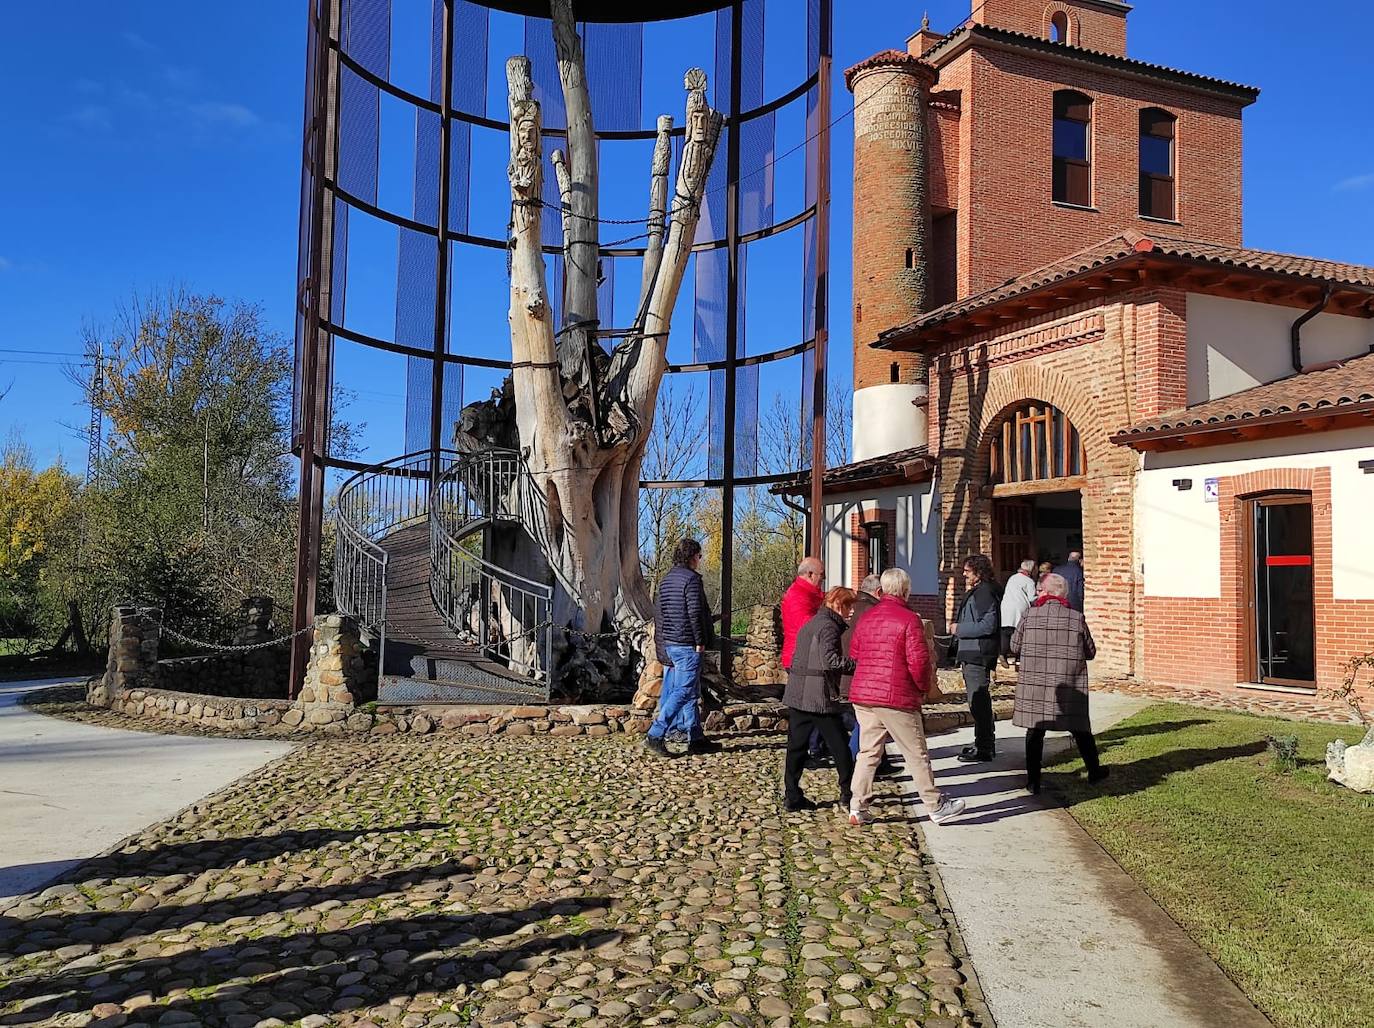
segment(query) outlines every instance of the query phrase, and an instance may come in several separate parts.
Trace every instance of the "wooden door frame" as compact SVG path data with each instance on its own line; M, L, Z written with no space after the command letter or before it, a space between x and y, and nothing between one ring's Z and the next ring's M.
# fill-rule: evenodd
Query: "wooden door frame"
M1312 491L1280 490L1241 497L1243 512L1241 559L1242 580L1247 590L1244 611L1244 629L1247 642L1244 654L1244 681L1261 686L1275 686L1316 692L1317 654L1315 510ZM1309 507L1313 521L1311 602L1313 631L1313 680L1302 680L1261 676L1258 648L1257 570L1256 557L1257 542L1255 530L1257 509L1264 506L1282 506L1305 505Z

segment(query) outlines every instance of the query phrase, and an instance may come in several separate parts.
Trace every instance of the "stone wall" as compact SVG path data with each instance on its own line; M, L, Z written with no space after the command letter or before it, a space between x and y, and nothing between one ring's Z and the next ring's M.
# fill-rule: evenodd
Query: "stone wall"
M161 660L157 662L155 674L156 686L161 689L205 695L245 698L286 698L288 694L289 664L289 647L283 645L266 649L246 652L232 652Z
M155 685L161 622L161 611L130 606L118 606L114 608L109 638L109 650L106 671L102 677L92 681L99 683L88 692L88 701L95 705L109 707L114 696L122 690Z
M734 681L739 686L780 686L786 684L786 674L780 665L780 643L778 637L777 607L758 605L752 608L749 627L744 646L737 652L733 660L732 673Z

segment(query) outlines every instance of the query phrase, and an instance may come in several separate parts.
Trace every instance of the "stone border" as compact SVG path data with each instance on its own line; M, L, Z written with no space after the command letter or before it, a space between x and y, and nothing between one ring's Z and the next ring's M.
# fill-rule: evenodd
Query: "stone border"
M147 731L175 733L179 728L236 735L265 735L274 737L365 736L382 737L399 734L456 733L471 737L548 735L554 737L644 734L652 723L652 714L627 705L471 706L422 705L399 707L223 697L137 686L117 689L100 704L90 704L92 716L98 714L97 706L143 723ZM730 704L707 713L703 725L710 734L787 731L787 708L775 701ZM925 710L927 734L948 732L972 723L967 708L959 704L938 704ZM1010 718L1011 702L1002 698L993 703L998 718ZM91 690L104 687L98 678L87 684L88 704Z

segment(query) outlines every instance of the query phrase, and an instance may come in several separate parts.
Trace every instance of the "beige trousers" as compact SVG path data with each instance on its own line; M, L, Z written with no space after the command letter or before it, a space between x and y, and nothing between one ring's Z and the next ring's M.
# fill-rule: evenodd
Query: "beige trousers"
M892 738L905 761L906 770L912 777L922 801L931 811L941 804L943 797L935 785L928 752L921 712L856 705L853 709L860 728L860 746L851 783L852 809L866 809L872 799L874 778L882 757L888 735Z

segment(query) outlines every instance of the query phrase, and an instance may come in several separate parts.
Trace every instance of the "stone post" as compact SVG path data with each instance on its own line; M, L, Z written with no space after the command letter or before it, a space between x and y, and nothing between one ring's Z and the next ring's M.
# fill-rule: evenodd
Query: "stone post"
M268 597L249 596L243 599L240 604L240 626L236 631L232 639L233 645L249 645L266 641L272 638L271 623L274 607L273 600Z
M114 607L109 638L107 669L102 678L94 681L88 691L88 703L109 708L120 689L155 687L156 681L162 612L158 609L122 605Z
M316 616L313 644L311 648L304 681L295 709L288 711L283 720L290 725L304 723L320 726L344 721L354 711L364 683L365 668L358 626L354 618L339 614Z

